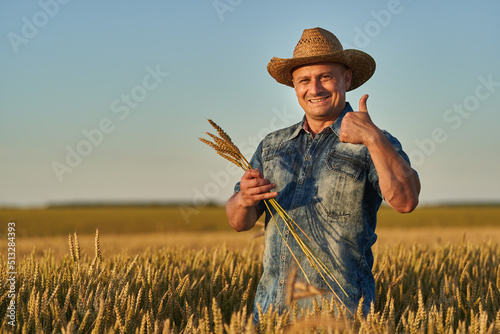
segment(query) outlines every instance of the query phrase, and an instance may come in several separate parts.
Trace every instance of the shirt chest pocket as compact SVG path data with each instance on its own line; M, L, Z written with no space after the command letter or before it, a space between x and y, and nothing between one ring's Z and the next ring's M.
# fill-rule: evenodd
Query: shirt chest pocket
M338 145L331 150L326 158L326 164L329 171L350 177L351 179L360 181L364 179L368 164L367 159L366 147L362 145L342 144L343 145Z
M290 143L284 142L280 142L282 143L277 143L272 145L264 146L262 150L262 157L263 161L269 161L273 159L291 155L293 147Z
M274 190L279 192L284 189L284 187L292 181L293 177L294 164L293 151L293 145L289 142L283 142L270 145L264 146L262 150L262 157L263 173L265 178L276 184L276 188Z
M356 211L363 196L365 180L367 173L367 152L365 146L342 143L334 146L327 155L324 161L326 168L323 169L321 178L322 182L318 183L317 193L318 199L318 206L331 218L336 219L338 223L342 217L346 218Z

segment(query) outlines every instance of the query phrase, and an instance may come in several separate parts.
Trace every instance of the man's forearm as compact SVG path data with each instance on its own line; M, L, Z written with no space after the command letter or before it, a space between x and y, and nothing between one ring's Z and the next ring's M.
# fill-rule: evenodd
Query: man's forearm
M418 203L418 198L420 191L420 182L416 173L409 165L396 151L381 131L368 146L373 162L378 174L380 189L384 198L389 205L398 212L405 213L413 211Z
M228 201L226 204L226 213L230 224L233 229L238 232L245 231L249 230L254 227L256 222L259 218L261 214L256 206L252 206L248 207L243 205L240 197L240 193L235 193Z

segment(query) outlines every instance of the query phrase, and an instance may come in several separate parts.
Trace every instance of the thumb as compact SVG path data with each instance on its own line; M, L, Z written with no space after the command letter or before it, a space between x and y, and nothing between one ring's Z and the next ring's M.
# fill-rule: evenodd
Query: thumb
M367 107L367 103L366 103L369 96L370 95L366 94L362 96L359 101L359 111L362 112L368 112Z

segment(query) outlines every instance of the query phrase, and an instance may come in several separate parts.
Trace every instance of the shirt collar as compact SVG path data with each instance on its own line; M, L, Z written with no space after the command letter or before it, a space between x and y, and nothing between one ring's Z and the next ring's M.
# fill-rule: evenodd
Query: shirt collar
M348 102L346 102L346 105L344 109L341 113L337 118L333 124L327 128L331 129L326 131L332 131L338 136L339 136L341 125L342 120L346 113L349 112L354 111ZM307 132L308 127L307 125L305 116L304 116L301 122L297 124L295 129L291 136L289 137L289 141L290 140L298 136L301 131ZM326 130L324 128L324 130L322 132Z

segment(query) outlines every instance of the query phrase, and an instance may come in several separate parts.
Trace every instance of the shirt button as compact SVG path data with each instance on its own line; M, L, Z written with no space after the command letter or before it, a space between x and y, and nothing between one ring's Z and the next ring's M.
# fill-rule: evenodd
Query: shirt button
M284 284L284 280L282 278L280 281L280 284Z
M309 161L311 157L309 156L307 156L305 160L308 161Z
M301 179L299 179L298 183L301 184L303 183L303 180Z
M286 256L284 254L281 258L283 259L281 260L285 260L286 258Z
M289 234L289 230L286 230L285 233L286 235Z

